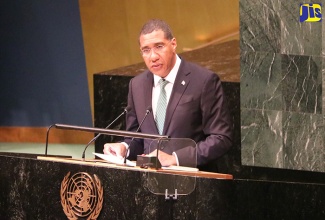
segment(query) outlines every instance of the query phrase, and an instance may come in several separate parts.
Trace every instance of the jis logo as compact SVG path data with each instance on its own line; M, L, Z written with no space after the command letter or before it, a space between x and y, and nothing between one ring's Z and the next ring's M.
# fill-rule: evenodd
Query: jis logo
M321 22L322 18L321 7L323 5L319 4L314 4L310 3L308 4L300 4L300 22Z

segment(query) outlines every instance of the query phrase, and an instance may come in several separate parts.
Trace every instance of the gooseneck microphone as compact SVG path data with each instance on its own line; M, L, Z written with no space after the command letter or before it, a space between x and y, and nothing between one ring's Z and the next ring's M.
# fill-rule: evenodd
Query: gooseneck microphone
M127 107L126 107L122 113L113 120L110 124L105 127L105 129L107 129L121 117L128 112L129 112L130 108L129 106ZM101 134L100 132L99 134L97 134L94 138L89 141L84 150L82 156L83 161L85 158L85 154L86 150L90 144L94 142Z
M148 106L146 110L146 112L136 131L134 132L138 132L140 129L148 114L152 112L152 107L150 106ZM129 145L128 149L126 151L124 158L124 164L126 164L126 158L132 143L133 143L135 137L132 137L132 138Z

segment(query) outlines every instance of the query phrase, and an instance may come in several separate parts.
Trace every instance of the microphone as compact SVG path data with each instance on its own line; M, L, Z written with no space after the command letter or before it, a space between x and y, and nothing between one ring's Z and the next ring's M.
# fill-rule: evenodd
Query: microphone
M152 112L152 107L150 106L148 106L145 114L136 131L134 132L138 132L140 129L148 114ZM126 158L132 143L133 143L135 137L132 137L132 138L129 145L128 149L126 151L124 158L124 164L126 164Z
M108 125L107 125L105 129L107 129L116 121L122 116L128 112L130 111L130 107L128 107L130 106L126 107L122 113L118 116ZM84 150L82 156L83 161L85 158L85 154L86 150L90 144L94 142L101 134L102 133L98 133L94 138L89 141Z

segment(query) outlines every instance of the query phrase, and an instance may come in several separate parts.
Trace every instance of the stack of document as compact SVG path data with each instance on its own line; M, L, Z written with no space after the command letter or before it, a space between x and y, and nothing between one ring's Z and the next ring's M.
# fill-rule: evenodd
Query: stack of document
M111 155L102 154L98 153L92 153L95 155L110 163L119 165L123 165L124 163L124 159L123 157L119 157ZM197 168L188 167L180 166L170 166L166 167L162 167L163 170L173 170L182 171L186 171L195 172L200 170ZM128 166L132 166L132 167L136 166L136 163L134 161L126 160L126 165Z
M110 163L121 165L125 164L124 163L124 159L123 157L119 157L111 155L102 154L98 153L92 153L96 156L97 156ZM136 164L136 163L129 160L126 160L126 165L129 166L135 166Z

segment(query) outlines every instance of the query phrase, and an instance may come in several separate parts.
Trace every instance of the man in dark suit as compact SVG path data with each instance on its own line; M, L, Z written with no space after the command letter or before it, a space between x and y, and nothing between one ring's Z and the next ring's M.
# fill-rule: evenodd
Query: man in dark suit
M130 110L127 114L126 129L130 131L136 131L144 117L147 110L152 108L152 112L146 118L140 128L141 132L151 134L158 134L167 135L172 138L189 138L193 140L197 143L197 151L195 156L198 166L203 166L215 161L229 150L232 144L232 123L222 87L220 79L215 73L197 65L186 61L179 57L176 53L177 42L173 36L168 24L161 20L150 20L142 28L139 38L140 50L148 70L137 76L131 80L129 85L128 106ZM146 140L134 139L130 145L130 139L125 139L125 143L108 143L104 145L104 153L119 156L124 156L129 147L129 158L134 159L139 154L156 154L156 152L151 152L150 147L151 140ZM164 151L159 151L159 160L163 166L176 165L187 165L191 152L186 147L172 152Z

